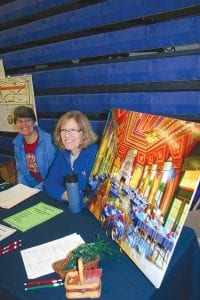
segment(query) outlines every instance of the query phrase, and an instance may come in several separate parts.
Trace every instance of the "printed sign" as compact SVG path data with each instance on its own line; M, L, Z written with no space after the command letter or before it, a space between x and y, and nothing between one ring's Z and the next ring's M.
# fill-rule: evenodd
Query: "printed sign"
M32 79L32 75L23 75L25 76L8 77L4 78L0 78L0 112L1 110L0 117L0 131L5 131L12 132L16 131L13 118L13 113L14 109L18 106L23 105L31 107L34 111L36 113L34 93L33 88Z
M192 202L200 179L200 124L183 120L179 120L163 116L113 109L110 113L99 150L89 180L86 201L88 208L101 223L109 236L118 243L123 250L154 285L159 288L166 271Z

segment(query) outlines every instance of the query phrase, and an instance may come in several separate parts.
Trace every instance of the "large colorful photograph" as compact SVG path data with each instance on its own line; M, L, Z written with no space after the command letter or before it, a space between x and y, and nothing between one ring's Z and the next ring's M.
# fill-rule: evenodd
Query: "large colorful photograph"
M117 109L113 109L110 113L94 166L90 175L87 193L86 202L89 209L102 225L110 237L117 242L122 249L153 284L156 288L160 287L194 197L200 180L200 123L175 119L167 117Z

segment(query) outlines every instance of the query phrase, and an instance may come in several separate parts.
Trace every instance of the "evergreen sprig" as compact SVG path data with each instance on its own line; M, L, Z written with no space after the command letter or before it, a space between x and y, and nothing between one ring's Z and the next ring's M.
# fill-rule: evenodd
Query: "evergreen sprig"
M104 256L108 258L111 258L116 255L116 251L115 250L110 248L108 242L102 240L98 235L94 241L94 242L82 244L76 248L72 251L72 256L63 268L64 271L75 268L76 267L78 259L78 258L82 257L83 263L94 260L100 257Z

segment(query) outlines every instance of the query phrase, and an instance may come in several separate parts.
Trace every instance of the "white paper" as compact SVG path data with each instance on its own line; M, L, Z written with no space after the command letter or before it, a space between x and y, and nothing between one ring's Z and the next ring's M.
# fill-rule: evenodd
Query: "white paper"
M16 232L16 229L11 228L7 226L0 224L0 241L11 235L15 232Z
M64 259L67 255L67 254L75 248L84 243L84 241L80 235L75 233L53 241L36 246L20 251L28 279L33 279L45 275L52 273L54 270L51 265L57 260Z
M32 188L22 184L18 184L4 191L0 192L0 207L8 209L14 206L28 198L39 192L40 192L40 190L35 188Z

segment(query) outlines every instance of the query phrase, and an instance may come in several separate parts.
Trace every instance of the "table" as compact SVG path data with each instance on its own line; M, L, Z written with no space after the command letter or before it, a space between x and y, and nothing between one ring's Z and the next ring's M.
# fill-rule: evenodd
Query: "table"
M200 253L196 236L193 230L187 227L184 227L164 279L160 288L156 289L137 267L133 263L126 254L122 254L119 258L112 260L101 260L99 266L103 268L102 285L102 300L123 299L146 300L152 299L159 300L168 299L195 300L200 299L199 279L200 277ZM59 203L41 191L40 193L26 200L20 204L8 210L4 209L0 209L1 224L3 224L2 219L10 215L20 211L42 201L58 208L62 208L64 212L52 219L24 233L18 231L6 239L0 242L0 247L14 240L19 239L23 240L21 250L63 237L75 232L81 235L86 242L91 242L97 232L100 237L108 241L113 249L119 249L118 245L108 237L106 236L105 231L100 224L88 210L84 209L81 213L75 214L71 214L66 204ZM63 286L50 289L43 289L26 292L23 285L27 278L19 249L14 251L0 257L0 299L5 300L22 300L26 299L41 300L66 300L64 288ZM40 279L52 278L54 274L45 275Z

